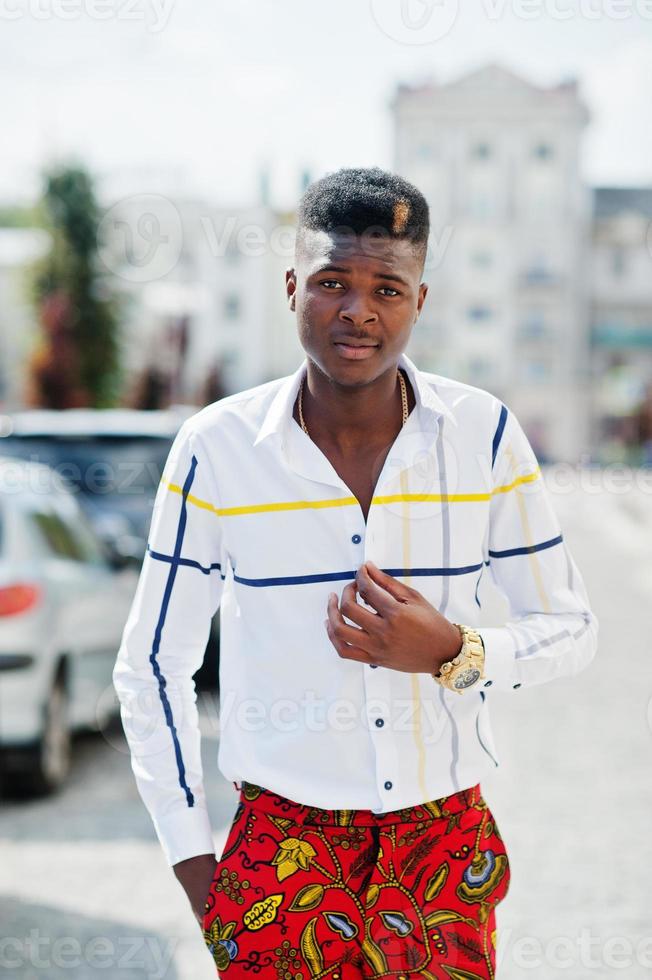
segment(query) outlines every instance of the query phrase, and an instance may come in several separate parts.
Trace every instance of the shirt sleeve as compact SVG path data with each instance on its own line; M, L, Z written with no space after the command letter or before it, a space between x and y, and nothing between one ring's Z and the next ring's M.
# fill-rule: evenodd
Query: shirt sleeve
M565 540L535 454L517 418L502 404L492 446L492 493L485 555L493 581L509 602L509 619L503 627L479 627L485 650L485 684L490 681L494 689L507 690L543 683L559 677L575 675L591 662L597 650L598 621L590 606L584 582Z
M222 535L210 465L189 419L182 425L170 449L153 507L145 556L113 671L113 681L120 703L120 713L131 756L131 764L139 792L151 816L169 865L196 855L215 852L204 791L194 674L202 663L213 617L220 603L223 581Z

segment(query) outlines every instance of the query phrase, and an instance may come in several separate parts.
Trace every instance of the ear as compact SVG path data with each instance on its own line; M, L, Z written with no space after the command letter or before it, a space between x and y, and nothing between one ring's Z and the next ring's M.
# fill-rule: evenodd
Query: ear
M428 292L428 283L422 282L419 287L419 293L417 303L417 315L414 320L416 320L420 314Z
M286 293L290 310L294 312L296 305L296 273L294 268L291 267L286 270Z

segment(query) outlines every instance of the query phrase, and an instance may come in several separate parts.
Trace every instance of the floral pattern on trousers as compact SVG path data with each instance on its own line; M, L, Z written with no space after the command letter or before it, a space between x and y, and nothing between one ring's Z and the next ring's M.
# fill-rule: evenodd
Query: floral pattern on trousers
M496 968L496 906L507 894L510 878L509 858L494 817L478 785L430 802L380 814L367 810L324 810L290 800L255 784L242 782L237 808L207 896L202 924L204 939L221 978L261 977L265 980L353 980L357 978L494 980Z

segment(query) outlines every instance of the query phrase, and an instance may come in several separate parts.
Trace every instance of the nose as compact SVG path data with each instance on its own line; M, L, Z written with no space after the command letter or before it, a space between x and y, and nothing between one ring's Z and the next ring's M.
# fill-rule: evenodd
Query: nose
M368 298L362 294L357 294L352 291L348 291L339 312L339 319L358 328L365 325L378 322L378 314L372 309L369 306Z

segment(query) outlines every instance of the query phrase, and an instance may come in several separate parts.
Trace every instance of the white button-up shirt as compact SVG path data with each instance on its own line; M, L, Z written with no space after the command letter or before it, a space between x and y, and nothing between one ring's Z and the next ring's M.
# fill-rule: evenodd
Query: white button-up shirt
M577 673L595 656L598 628L581 576L561 532L533 450L514 414L490 392L443 376L421 372L405 354L399 359L413 386L417 402L386 457L365 522L360 505L327 458L292 418L293 406L306 362L292 375L213 402L184 422L173 444L155 500L146 555L113 673L136 781L170 865L214 848L204 792L194 674L201 664L213 614L221 607L219 767L226 780L254 782L299 802L325 808L366 808L379 813L428 801L476 784L498 762L488 715L490 692L524 687ZM397 671L339 657L324 627L329 592L340 593L366 559L422 593L449 621L476 626L479 612L478 584L487 571L510 602L510 622L481 630L486 652L485 678L461 694L442 688L430 674Z

